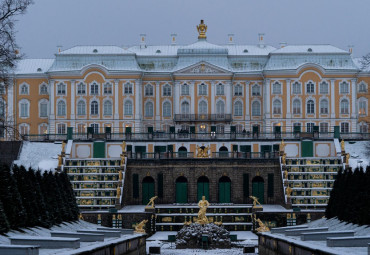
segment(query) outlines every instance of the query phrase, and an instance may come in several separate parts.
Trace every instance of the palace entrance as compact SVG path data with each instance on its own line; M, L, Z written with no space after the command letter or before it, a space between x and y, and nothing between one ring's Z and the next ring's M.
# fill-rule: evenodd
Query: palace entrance
M154 180L152 177L148 176L144 178L142 182L142 204L146 205L149 202L150 198L154 197L155 190L154 187Z
M188 187L187 183L187 179L185 177L181 176L176 179L176 203L187 203L188 201L188 192L187 187Z
M224 176L219 179L219 203L231 203L231 181L229 177L225 176Z
M209 200L209 180L206 176L202 176L198 178L197 185L197 201L201 200L203 195L206 198L204 199Z
M259 202L262 204L264 203L264 181L262 177L258 176L257 176L253 178L252 183L252 196L257 197Z

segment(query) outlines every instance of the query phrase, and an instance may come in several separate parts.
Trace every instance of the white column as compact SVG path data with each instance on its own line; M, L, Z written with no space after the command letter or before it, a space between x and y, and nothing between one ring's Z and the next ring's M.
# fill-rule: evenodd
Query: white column
M287 100L286 107L287 107L286 114L285 118L288 119L286 118L291 118L291 96L290 83L290 79L287 79L286 82L287 91L286 89L287 96Z
M247 81L246 84L244 91L245 91L244 95L245 101L244 99L245 105L245 114L244 112L245 118L246 120L250 120L250 101L251 103L250 96L250 81ZM250 126L248 122L247 126Z
M335 105L335 80L333 79L330 80L331 87L330 91L331 99L331 109L330 107L331 114L331 118L334 119L335 119L335 110L336 112Z
M155 88L156 86L156 95L155 97L156 101L155 118L155 122L156 130L160 130L160 106L161 108L160 101L161 92L160 89L160 84L161 83L157 82Z
M135 84L135 109L134 107L135 115L135 132L139 133L140 131L141 133L141 125L142 107L142 80L140 79L141 80L137 80Z
M119 98L118 100L119 96L119 80L115 80L114 83L114 118L115 120L119 119Z
M196 102L195 101L195 95L196 91L195 86L195 82L192 82L191 85L189 83L190 89L190 101L191 99L190 106L190 114L195 114L195 103L198 103Z
M232 108L233 110L232 103L233 105L232 98L232 86L231 81L225 84L226 88L226 112L224 113L228 114L232 114Z
M208 114L212 114L216 113L215 103L216 101L215 96L216 98L216 94L215 87L216 89L216 84L215 82L211 82L211 94L209 98L210 98L209 103L210 105L211 103L211 112Z
M265 82L265 88L263 100L264 109L263 109L265 114L262 116L264 116L265 130L266 132L270 132L270 79L266 79Z
M71 122L72 122L71 126L75 128L74 121L75 123L75 87L76 81L74 80L69 81L71 82Z
M352 104L351 109L351 118L357 118L357 109L356 105L357 95L356 83L356 79L352 79L351 82L351 100Z
M50 134L54 134L55 132L55 113L54 109L55 105L55 84L54 80L50 80L49 83L49 90L50 94L49 99L49 132Z
M6 121L10 123L8 124L12 124L12 123L16 118L14 109L16 109L17 105L14 105L14 87L17 86L15 81L14 80L10 80L9 82L9 86L7 87L5 92L7 95L7 101L6 105L7 113L5 116L6 116ZM18 100L15 100L16 104ZM4 108L4 112L5 114L5 110Z
M178 114L180 113L179 109L180 101L180 90L181 92L180 85L181 87L180 82L177 81L175 82L174 83L173 102L173 114Z

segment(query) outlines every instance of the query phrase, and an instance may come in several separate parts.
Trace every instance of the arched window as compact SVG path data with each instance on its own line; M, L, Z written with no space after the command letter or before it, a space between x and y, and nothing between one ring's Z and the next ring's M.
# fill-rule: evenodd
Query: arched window
M133 108L132 106L132 102L129 100L127 100L124 105L124 115L132 115L133 113L132 108Z
M349 112L349 101L347 99L343 99L340 104L340 110L341 114L348 114Z
M359 92L362 93L367 91L366 84L363 82L362 81L359 85Z
M261 114L261 109L260 102L258 101L254 101L252 104L252 116L260 116Z
M320 101L320 114L328 114L329 111L328 110L329 104L327 99L324 99Z
M63 83L59 83L57 86L57 95L66 95L66 85Z
M255 96L260 96L260 86L256 84L254 86L253 84L252 91L252 95Z
M85 84L81 82L81 84L80 82L77 86L77 95L85 95L86 93L86 86Z
M307 114L314 114L315 112L315 108L314 101L312 100L308 100L307 103Z
M153 96L153 92L154 94L153 90L153 86L149 84L145 86L145 96Z
M205 101L201 101L199 104L199 114L206 114L208 113L208 109L207 104Z
M243 95L242 90L243 90L241 85L239 84L237 84L234 89L234 95L237 96L242 96Z
M216 95L224 95L224 85L221 83L219 83L216 87Z
M80 100L77 104L77 115L85 115L86 113L86 105L84 101Z
M98 115L99 113L99 106L98 102L94 100L94 101L91 102L91 109L90 114L93 115Z
M281 112L281 101L276 99L275 101L274 99L273 106L273 113L276 114L281 114L282 110Z
M206 85L203 83L199 85L199 90L198 94L201 95L207 95L207 85Z
M131 83L126 83L124 86L124 94L133 94L133 87Z
M293 90L293 94L301 94L301 84L298 82L294 82L292 86Z
M28 124L24 123L23 123L19 125L19 131L21 135L28 135L29 133L30 126Z
M40 95L47 95L48 93L48 89L46 84L42 84L40 88Z
M28 93L28 86L25 84L24 83L21 87L20 94L23 95L28 95L29 91Z
M344 94L348 94L349 92L349 85L348 83L344 81L345 82L340 83L340 93Z
M48 133L48 125L47 123L43 123L39 125L39 134L43 135Z
M47 117L48 115L48 102L44 100L42 100L41 102L40 100L39 107L39 117Z
M105 116L111 116L112 114L112 102L107 100L107 101L104 102L103 112Z
M168 84L166 84L163 88L163 96L171 96L172 92L171 94L171 86Z
M153 117L153 103L151 102L147 102L145 105L145 117Z
M190 114L190 108L189 103L185 101L185 103L184 101L181 105L181 113L182 115L186 115Z
M66 103L63 101L59 101L57 105L57 115L60 116L65 116L66 114Z
M301 114L301 103L299 99L295 99L294 101L293 99L293 114Z
M216 113L219 115L223 115L225 111L225 103L222 101L218 101L216 104Z
M171 117L171 103L167 101L163 103L163 117Z
M275 82L273 85L273 94L281 94L281 84L279 82Z
M328 94L329 92L329 86L327 82L325 81L324 81L320 83L320 94Z
M362 116L366 115L367 103L366 101L362 99L362 100L359 101L359 115Z
M310 83L309 81L306 85L306 93L309 94L314 94L315 92L315 85L314 83L310 81Z
M107 95L111 95L112 93L112 84L108 82L104 84L104 94Z
M238 101L236 103L235 101L234 108L234 115L237 116L242 116L243 114L243 107L242 102Z
M181 94L184 95L189 95L189 85L187 84L183 84L181 87Z
M99 86L98 84L94 82L94 84L93 82L90 86L90 95L98 95L99 93Z

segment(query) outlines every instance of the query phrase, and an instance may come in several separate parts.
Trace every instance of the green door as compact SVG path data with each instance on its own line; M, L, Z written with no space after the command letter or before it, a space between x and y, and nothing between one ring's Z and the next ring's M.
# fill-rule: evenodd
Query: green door
M176 203L187 203L188 201L187 196L188 198L187 189L187 180L185 177L181 176L176 181Z
M166 146L154 146L154 152L157 152L162 153L166 152L167 149Z
M264 182L262 177L258 176L256 176L252 181L252 196L257 197L259 202L262 204L264 203Z
M93 145L93 157L96 158L105 158L105 142L94 142Z
M221 178L220 177L219 184L219 203L231 203L231 182L229 178L225 176Z
M304 157L313 157L313 141L302 141L301 144L301 156Z
M270 145L261 145L261 153L262 157L269 157L269 155L272 149L272 146Z
M199 178L197 184L197 195L198 201L202 199L202 196L205 196L205 199L208 200L209 200L209 181L207 177L203 176Z
M149 203L150 198L154 197L154 181L152 177L145 177L142 183L142 204L145 205Z

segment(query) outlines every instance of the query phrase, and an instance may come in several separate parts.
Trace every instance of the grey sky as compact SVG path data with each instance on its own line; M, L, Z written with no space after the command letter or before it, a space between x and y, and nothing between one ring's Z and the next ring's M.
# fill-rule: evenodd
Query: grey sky
M282 42L290 44L331 44L344 49L348 49L347 45L354 45L354 56L362 56L370 51L370 0L364 0L222 0L71 0L35 0L35 4L31 6L26 15L20 16L16 26L17 32L17 40L22 52L29 58L52 58L57 49L56 45L62 45L64 49L77 45L110 45L127 46L139 43L139 33L147 33L147 44L170 44L170 34L174 32L178 34L177 44L188 44L197 40L196 26L202 18L208 26L208 41L212 43L223 44L227 42L227 33L234 33L236 43L243 44L257 44L258 32L264 32L266 43L276 47Z

